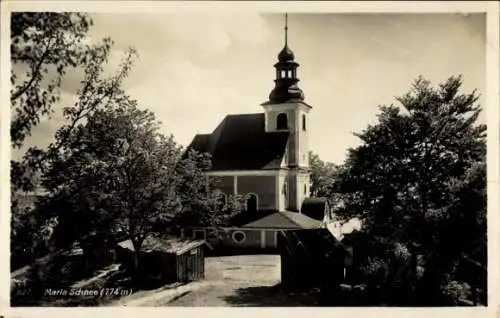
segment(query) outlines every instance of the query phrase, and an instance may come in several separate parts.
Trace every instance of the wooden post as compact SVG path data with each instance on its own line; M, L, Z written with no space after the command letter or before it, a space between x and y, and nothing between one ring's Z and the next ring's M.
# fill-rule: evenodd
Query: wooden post
M265 230L261 230L261 248L264 249L266 248L266 232Z

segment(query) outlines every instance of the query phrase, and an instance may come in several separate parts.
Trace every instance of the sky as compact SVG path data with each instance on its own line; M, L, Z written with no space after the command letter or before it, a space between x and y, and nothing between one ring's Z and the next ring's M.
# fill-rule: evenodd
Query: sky
M305 101L313 107L309 117L310 150L318 154L321 159L339 164L343 162L348 148L357 146L359 141L352 132L360 132L370 123L375 123L378 106L396 103L394 97L406 93L417 76L422 75L436 85L453 75L462 74L464 79L463 92L469 93L476 88L484 97L486 82L486 35L485 14L331 14L323 13L297 14L288 14L289 29L288 42L300 66L298 70L299 84L306 96ZM266 101L274 85L274 64L284 43L284 15L253 12L222 13L105 13L93 14L94 26L90 34L91 41L97 41L109 35L114 41L111 63L117 63L128 47L133 47L140 53L125 84L125 89L142 107L152 110L162 123L161 131L166 134L173 134L179 143L187 146L196 133L211 133L226 115L264 112L260 104ZM50 141L56 128L61 124L61 115L57 113L50 119L45 119L35 130L26 145L45 145ZM77 74L70 74L63 85L63 104L72 100L79 81ZM483 111L479 121L486 123L486 115ZM14 151L13 156L18 156L20 152Z

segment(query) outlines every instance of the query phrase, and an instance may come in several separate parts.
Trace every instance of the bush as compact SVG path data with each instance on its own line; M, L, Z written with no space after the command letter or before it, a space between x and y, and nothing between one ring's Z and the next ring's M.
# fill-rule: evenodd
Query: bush
M373 284L382 283L386 281L387 275L389 271L389 266L387 261L381 258L375 257L369 257L365 263L361 266L360 270L367 279Z
M411 273L411 255L406 246L399 243L392 245L387 245L383 253L375 252L362 263L359 269L364 284L368 285L366 289L367 296L364 298L374 305L381 305L402 306L411 305L413 288Z
M449 305L460 305L472 297L471 287L468 283L455 281L451 281L441 287L441 291L445 299Z

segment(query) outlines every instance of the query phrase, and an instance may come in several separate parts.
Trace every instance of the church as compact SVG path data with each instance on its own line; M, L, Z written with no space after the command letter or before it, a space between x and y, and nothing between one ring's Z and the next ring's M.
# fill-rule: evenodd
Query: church
M211 154L212 168L205 175L217 178L217 188L224 193L225 200L230 195L242 195L245 199L244 211L256 215L257 219L239 227L247 229L294 229L319 227L327 209L326 200L319 198L310 198L309 139L309 126L308 117L313 107L305 102L305 95L298 85L298 73L299 65L295 60L294 52L288 47L288 36L287 18L285 18L285 41L284 46L277 56L277 61L274 65L275 71L274 87L269 94L268 100L261 104L263 113L227 115L211 134L199 134L195 136L188 148ZM270 237L275 245L276 233L261 233L260 238Z

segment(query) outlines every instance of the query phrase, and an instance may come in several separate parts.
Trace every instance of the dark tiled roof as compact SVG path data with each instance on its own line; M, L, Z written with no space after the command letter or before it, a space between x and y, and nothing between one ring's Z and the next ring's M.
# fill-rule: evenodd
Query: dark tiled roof
M254 114L228 115L211 134L197 134L187 149L194 149L201 152L209 152L212 156L212 170L220 171L223 170L250 170L273 169L279 168L282 162L289 136L289 132L265 132L265 118L264 113Z
M207 152L211 135L209 134L197 134L192 141L189 147L189 148L194 149L195 149L200 152Z
M326 229L321 228L319 229L309 229L285 231L280 231L280 235L284 238L287 246L293 250L296 254L311 257L318 257L322 258L331 253L337 253L338 250L344 250L343 244L339 241Z
M169 253L180 255L190 250L205 244L207 243L203 240L180 239L178 238L159 238L152 236L148 236L144 241L142 246L141 251L145 252L154 251ZM134 251L134 248L131 240L126 240L117 244L122 248Z
M236 214L230 218L225 226L234 226L239 227L244 225L255 221L265 217L276 212L275 210L259 210L250 212L248 211L242 211ZM178 226L187 227L191 227L206 226L200 223L197 216L188 211L178 214L173 218L172 223Z
M302 204L301 209L301 213L302 213L316 220L323 220L325 215L325 212L327 208L327 202L326 198L305 198Z
M322 223L307 216L300 213L294 212L276 212L255 221L247 224L242 227L249 228L259 228L282 229L305 229L318 228Z
M275 210L260 210L256 211L243 211L233 216L233 217L230 222L232 226L241 227L249 223L256 221L272 214L276 212Z

